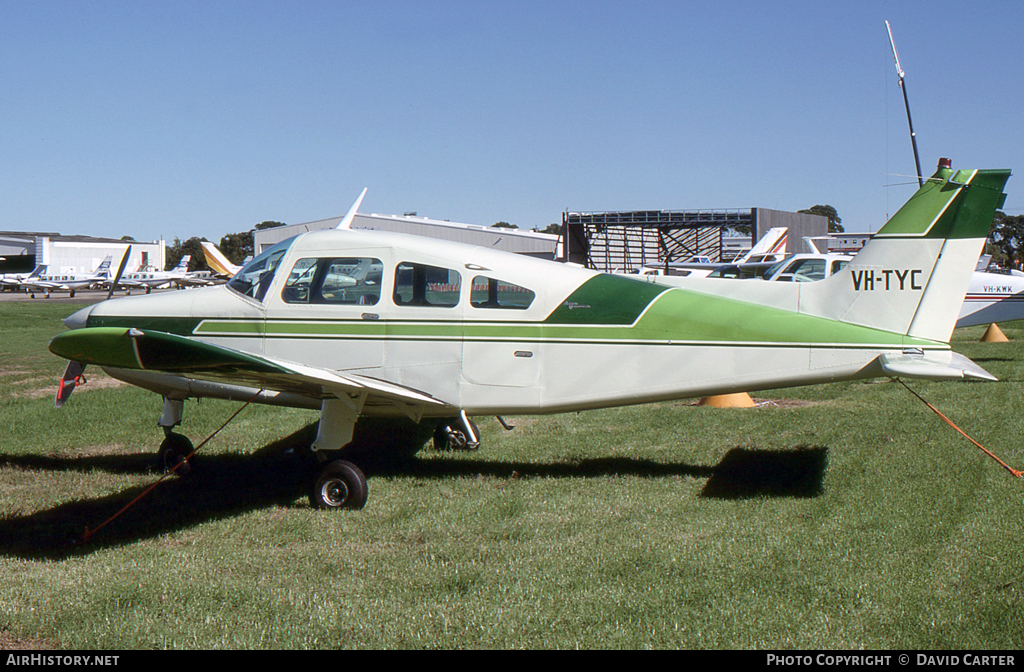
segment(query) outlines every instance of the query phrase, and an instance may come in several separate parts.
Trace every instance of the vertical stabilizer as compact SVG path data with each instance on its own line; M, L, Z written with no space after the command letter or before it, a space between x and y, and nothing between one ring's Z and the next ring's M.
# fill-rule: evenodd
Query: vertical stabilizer
M1010 174L1009 170L953 170L948 160L942 159L936 172L862 249L843 271L825 280L801 288L800 311L925 339L948 342L976 264L991 226L995 211L1006 200L1002 190Z
M232 264L214 244L207 241L202 241L201 243L208 266L217 274L228 277L232 277L240 270L239 266Z
M737 260L732 262L737 264L744 263L756 256L771 254L784 254L786 247L788 227L772 227L762 237L747 253Z

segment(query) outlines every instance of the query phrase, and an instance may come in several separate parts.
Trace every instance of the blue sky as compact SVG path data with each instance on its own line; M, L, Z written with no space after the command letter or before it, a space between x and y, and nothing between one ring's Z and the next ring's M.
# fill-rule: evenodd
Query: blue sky
M394 214L415 211L424 216L485 225L504 220L527 229L559 221L563 211L769 207L790 210L831 203L850 231L875 231L912 193L914 167L907 123L883 21L890 20L905 72L923 169L929 175L941 155L953 158L954 167L1024 169L1022 132L1024 2L644 2L413 1L335 2L0 0L0 230L40 230L152 240L204 236L213 240L268 219L293 223L341 215L364 187L370 188L361 211ZM1024 213L1024 189L1011 177L1005 211Z

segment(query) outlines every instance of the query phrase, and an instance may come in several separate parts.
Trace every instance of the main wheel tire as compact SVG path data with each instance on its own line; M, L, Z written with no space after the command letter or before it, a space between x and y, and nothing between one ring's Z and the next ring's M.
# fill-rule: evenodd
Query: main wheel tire
M471 451L479 449L479 443L472 443L463 426L460 419L456 418L449 421L440 423L435 431L433 442L434 449L440 451ZM479 431L477 426L473 421L469 421L474 434L479 438Z
M355 464L341 460L336 460L328 463L321 467L311 485L309 495L311 506L320 509L361 509L365 506L368 496L368 487L365 475Z
M186 437L180 434L171 433L163 440L157 455L157 462L158 468L165 472L174 471L179 477L183 477L191 473L193 465L191 460L185 459L195 451L192 442Z

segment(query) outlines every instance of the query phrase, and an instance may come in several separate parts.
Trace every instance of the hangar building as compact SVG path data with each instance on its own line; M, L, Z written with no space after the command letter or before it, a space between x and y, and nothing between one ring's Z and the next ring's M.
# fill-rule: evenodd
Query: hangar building
M822 216L758 208L723 210L595 212L591 213L563 212L561 239L567 242L559 248L558 258L603 271L633 271L642 266L651 267L705 257L716 263L732 261L739 251L734 243L736 236L726 236L726 231L741 231L750 235L749 240L757 241L772 227L788 227L786 253L800 252L803 238L824 238L828 236L828 219ZM751 243L747 242L744 249L749 249Z
M126 272L138 270L146 266L162 270L166 262L164 241L146 242L127 241L76 235L64 235L54 232L0 232L0 267L0 273L16 273L30 271L37 265L46 264L51 274L87 274L96 270L107 255L112 256L112 263L116 267L128 246L131 245L131 254L126 266Z

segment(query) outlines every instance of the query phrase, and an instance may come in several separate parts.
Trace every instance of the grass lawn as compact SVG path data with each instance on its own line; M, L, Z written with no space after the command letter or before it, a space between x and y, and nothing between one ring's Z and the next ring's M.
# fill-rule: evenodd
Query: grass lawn
M421 453L411 465L369 473L370 501L362 512L316 512L305 501L305 471L291 449L309 440L313 412L252 406L207 445L192 477L168 480L84 546L72 543L154 483L153 454L160 441L160 397L87 370L89 381L62 410L53 408L52 395L65 363L45 349L73 307L40 302L0 303L0 648L23 645L68 648L387 648L410 647L1021 649L1024 645L1024 560L1021 550L1023 484L959 436L899 385L886 380L759 392L766 403L751 410L709 410L687 401L545 417L506 418L515 428L507 432L492 418L479 418L484 447L476 453ZM1024 324L1009 323L1009 344L979 344L980 327L956 331L954 347L1000 378L998 383L909 383L969 433L1016 468L1023 467ZM187 403L182 431L199 443L239 406L210 400Z

